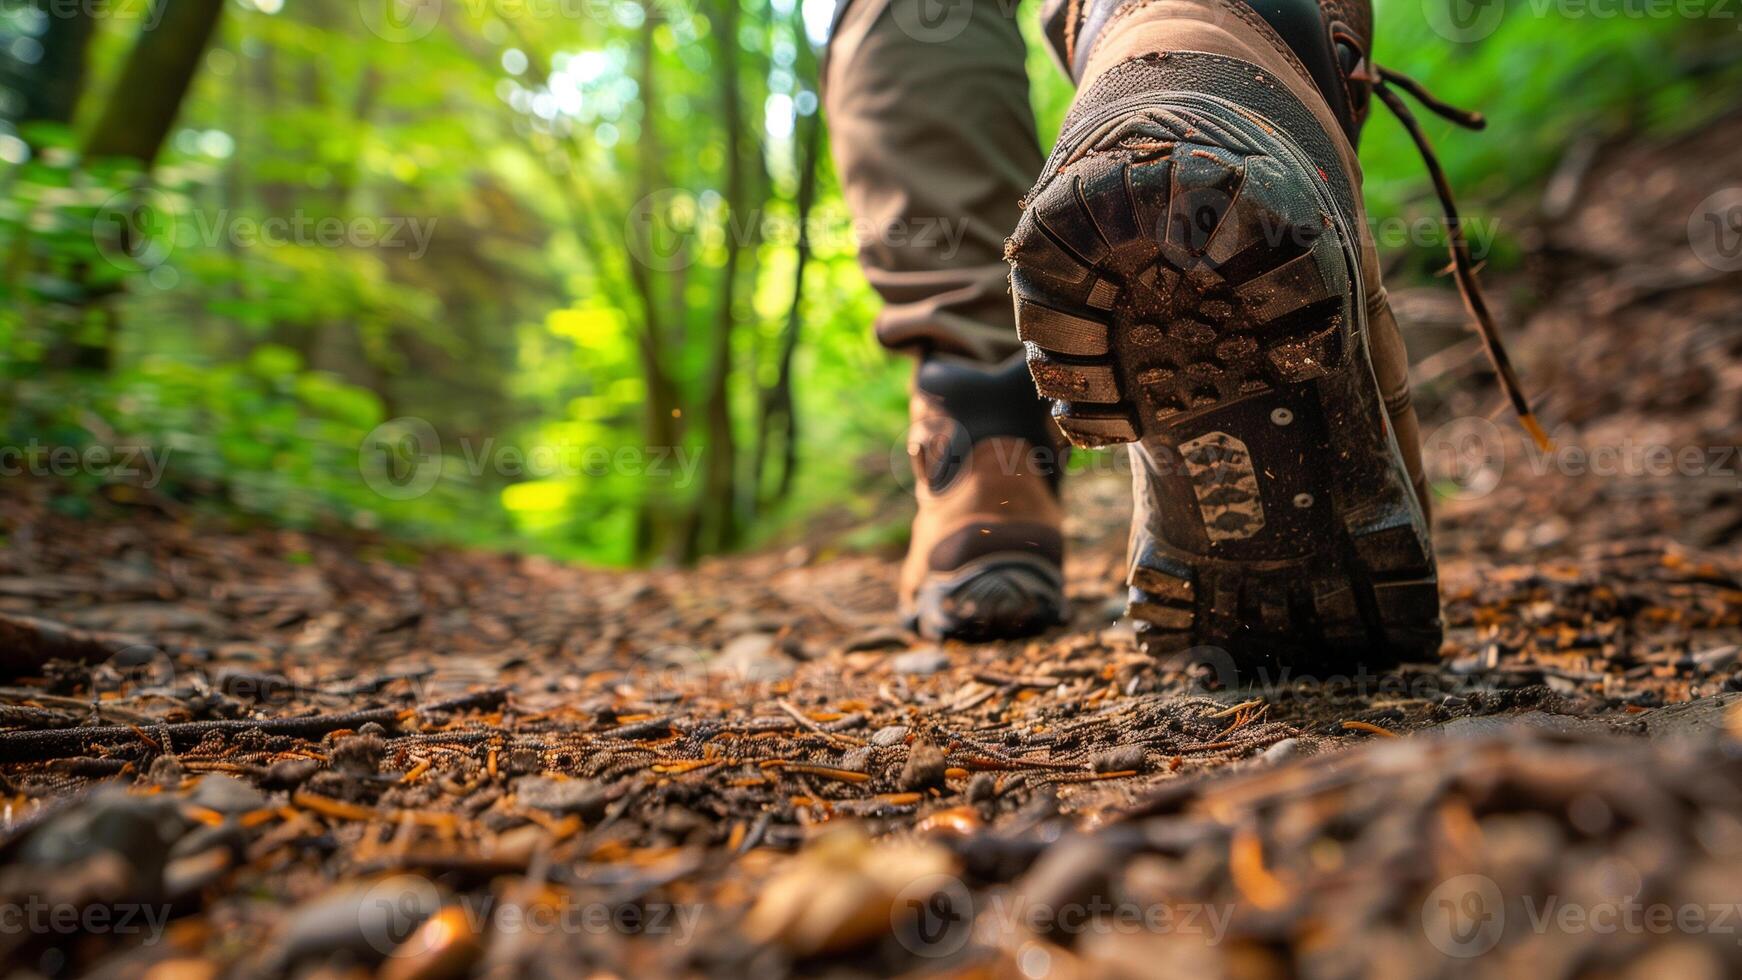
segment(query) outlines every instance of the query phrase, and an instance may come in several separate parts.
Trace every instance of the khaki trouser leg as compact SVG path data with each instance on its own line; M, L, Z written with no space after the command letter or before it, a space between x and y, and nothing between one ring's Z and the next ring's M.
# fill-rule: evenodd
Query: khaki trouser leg
M986 363L1000 362L1019 349L1002 246L1020 215L1019 202L1043 163L1028 93L1024 46L1012 0L849 0L831 39L823 88L838 175L861 240L860 260L869 281L886 303L876 322L877 337L887 348L946 353Z

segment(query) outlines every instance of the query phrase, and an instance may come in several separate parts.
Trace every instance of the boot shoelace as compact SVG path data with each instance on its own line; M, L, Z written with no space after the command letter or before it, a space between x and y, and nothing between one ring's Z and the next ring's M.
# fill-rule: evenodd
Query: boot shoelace
M1455 108L1427 92L1420 83L1399 72L1376 65L1377 77L1363 77L1408 132L1422 157L1443 210L1453 274L1465 306L1472 317L1489 360L1495 370L1502 388L1525 430L1542 451L1550 451L1552 444L1535 415L1511 362L1477 277L1477 267L1470 253L1451 186L1427 138L1412 110L1392 86L1407 92L1429 110L1455 124L1476 131L1487 126L1482 114Z

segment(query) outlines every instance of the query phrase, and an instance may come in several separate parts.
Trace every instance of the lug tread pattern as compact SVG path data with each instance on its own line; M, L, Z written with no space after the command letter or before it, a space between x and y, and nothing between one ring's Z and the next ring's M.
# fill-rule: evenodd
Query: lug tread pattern
M1129 578L1129 613L1143 646L1155 653L1214 648L1240 670L1256 666L1369 665L1435 656L1442 633L1434 562L1419 512L1385 497L1359 503L1391 518L1375 526L1343 526L1347 509L1295 489L1264 497L1273 466L1292 472L1315 452L1306 423L1279 435L1263 421L1323 380L1330 392L1356 361L1358 310L1342 232L1298 160L1254 146L1232 125L1193 110L1154 107L1095 130L1082 153L1060 150L1054 161L1068 161L1035 191L1007 247L1019 334L1039 393L1054 400L1053 416L1073 443L1088 447L1141 440L1144 448L1173 447L1185 472L1166 478L1192 503L1156 499L1150 520L1203 522L1179 535L1201 543L1186 549L1141 526ZM1264 561L1232 548L1258 546L1269 534L1267 508L1277 508L1276 527L1308 528L1316 545ZM1259 439L1249 448L1220 419Z
M1240 143L1213 121L1172 111L1141 114L1100 141L1115 149L1077 159L1035 193L1008 245L1018 332L1041 394L1056 401L1054 415L1067 436L1083 447L1136 440L1148 427L1330 373L1342 362L1350 286L1336 237L1324 234L1332 220L1311 195L1300 194L1279 162ZM1146 140L1144 153L1120 151L1134 133ZM1194 135L1155 146L1168 127ZM1217 132L1234 150L1208 141Z

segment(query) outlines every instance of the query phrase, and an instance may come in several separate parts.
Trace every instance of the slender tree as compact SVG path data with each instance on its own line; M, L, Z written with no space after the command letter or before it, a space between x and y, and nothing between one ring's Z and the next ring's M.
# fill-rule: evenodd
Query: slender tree
M160 0L160 15L142 27L102 113L83 147L87 158L114 157L132 159L149 170L163 146L222 11L223 0Z
M40 39L42 50L38 60L21 73L22 106L18 118L21 123L40 122L71 124L85 88L88 50L96 28L91 4L59 4L38 0L37 6L47 17L46 27Z
M160 0L159 16L143 24L118 78L82 148L86 160L119 159L149 173L169 133L222 10L222 0ZM105 373L112 367L114 342L121 325L112 300L119 286L98 290L91 287L91 269L82 263L71 269L68 277L80 297L65 305L60 332L45 360L50 364L93 373ZM56 43L64 49L60 57L78 61L76 90L61 97L63 104L47 108L71 118L83 80L83 50L90 38L78 36L77 18L50 18L74 36Z
M646 394L643 410L643 435L648 447L655 452L676 447L680 432L679 396L664 363L663 347L666 329L651 269L641 257L651 255L651 228L645 222L632 222L630 233L638 237L637 247L627 265L630 279L643 311L642 322L635 339ZM643 108L638 149L637 207L651 207L664 170L657 126L657 83L655 33L660 22L650 11L639 36L639 87ZM641 561L656 556L668 546L664 539L671 526L666 486L644 485L635 525L635 557Z
M747 245L734 230L750 217L746 202L745 115L742 105L739 40L739 0L720 0L710 13L717 60L725 154L725 223L728 230L725 259L709 343L707 384L702 406L706 436L703 484L693 503L682 556L687 561L732 547L739 538L737 456L730 395L740 258Z
M822 128L820 119L815 112L798 117L793 152L798 181L794 202L797 224L796 253L790 304L777 346L775 379L762 391L755 473L762 507L782 501L789 495L797 463L797 421L794 409L793 362L801 332L806 273L813 248L807 229L817 190L818 153ZM768 467L773 466L773 486L768 488ZM776 442L780 449L777 463L771 448ZM800 32L800 47L809 50Z

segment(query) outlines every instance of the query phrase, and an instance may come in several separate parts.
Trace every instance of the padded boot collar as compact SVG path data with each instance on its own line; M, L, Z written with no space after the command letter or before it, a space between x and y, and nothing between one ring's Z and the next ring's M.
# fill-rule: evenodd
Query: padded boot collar
M915 395L929 407L927 414L950 419L949 449L928 461L928 478L936 491L949 484L961 470L975 446L993 438L1009 437L1046 451L1049 458L1057 454L1060 440L1050 417L1050 404L1038 396L1025 359L1020 354L993 368L937 356L927 357L921 364L914 380ZM1055 490L1061 473L1055 461L1044 470Z
M1340 67L1337 43L1318 0L1214 0L1242 6L1258 14L1262 20L1293 53L1331 109L1352 144L1357 140L1364 111L1358 113L1351 107L1351 94ZM1043 31L1057 61L1066 68L1073 79L1080 79L1088 63L1090 51L1099 32L1119 11L1147 0L1048 0L1042 14ZM1338 24L1345 48L1358 44L1353 53L1358 61L1365 63L1365 39L1356 36L1361 26Z

